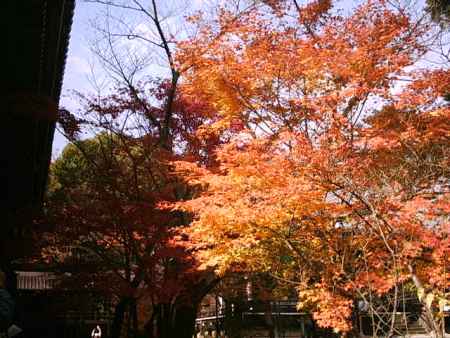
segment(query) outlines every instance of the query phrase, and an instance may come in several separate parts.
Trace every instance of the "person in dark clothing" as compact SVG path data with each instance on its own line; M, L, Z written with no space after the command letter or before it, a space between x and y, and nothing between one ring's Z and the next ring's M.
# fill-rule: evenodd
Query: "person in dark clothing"
M12 325L14 313L14 302L9 292L5 289L5 285L6 281L5 274L0 269L0 333L6 332L11 325Z

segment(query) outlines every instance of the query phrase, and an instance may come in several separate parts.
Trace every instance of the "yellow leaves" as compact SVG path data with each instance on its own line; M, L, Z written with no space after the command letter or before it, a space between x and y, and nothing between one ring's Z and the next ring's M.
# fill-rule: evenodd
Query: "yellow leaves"
M427 306L430 310L434 299L434 294L432 293L428 293L426 296L424 301L426 306Z
M443 296L436 295L433 291L426 293L424 288L422 287L421 287L417 289L417 296L420 301L423 302L428 309L432 309L433 303L435 301L437 301L438 308L441 313L444 311L444 307L448 304L448 300Z
M209 126L213 128L224 128L234 118L241 119L246 126L264 129L266 133L276 133L285 127L297 128L298 122L304 119L304 112L293 108L289 102L298 101L300 106L320 115L328 114L339 107L339 101L345 101L350 94L349 89L361 99L370 94L385 95L392 76L402 71L414 50L414 35L403 15L389 10L380 2L370 2L359 7L353 15L347 18L331 18L324 22L324 30L312 35L304 33L303 25L293 26L277 25L276 17L270 22L255 9L253 14L245 13L244 17L234 20L231 13L227 14L221 26L227 25L226 32L212 42L202 36L189 43L206 48L204 52L194 56L194 65L186 75L185 89L200 95L221 113L224 123ZM300 15L309 26L324 15L333 4L330 0L312 2L300 10ZM407 48L401 44L404 32L409 33ZM332 94L340 99L333 104L328 100ZM235 22L231 26L224 22Z
M313 2L302 9L300 24L284 18L286 8L283 2L273 0L268 4L277 10L277 16L263 15L257 11L230 26L230 12L219 20L220 29L228 25L225 33L216 39L204 36L193 42L206 51L193 55L197 63L187 74L184 90L203 99L220 112L220 118L204 127L200 133L228 132L231 140L216 153L221 166L214 174L205 172L203 180L204 193L193 201L185 202L198 217L192 228L211 246L209 262L222 274L228 269L250 269L268 271L271 267L300 274L307 285L300 293L300 306L312 309L319 324L343 332L350 330L351 298L366 288L381 296L391 291L395 284L406 280L405 264L422 260L416 267L432 286L440 285L438 270L444 256L438 247L446 246L431 225L442 224L440 218L448 206L411 197L425 189L442 185L434 179L447 171L450 110L441 98L449 91L448 71L419 72L406 69L423 50L419 42L423 32L420 24L414 26L404 14L381 1L367 1L347 17L325 15L333 3L326 0ZM248 129L236 134L230 126L237 119ZM399 87L395 81L414 75L412 84ZM323 25L315 31L314 23Z
M443 116L448 113L448 110L444 109L436 109L438 110L433 110L429 112L429 115L433 117L439 117Z
M214 246L212 258L207 264L217 264L218 271L225 271L232 262L239 262L247 265L258 264L260 256L254 254L257 248L266 248L260 254L268 250L286 250L295 256L293 244L286 240L285 236L291 236L295 243L304 243L305 250L317 251L317 256L321 255L324 245L323 240L312 232L316 228L322 228L333 232L333 223L326 218L321 218L320 213L329 208L338 218L342 211L324 199L324 191L307 180L305 176L308 172L309 161L302 159L308 152L301 149L304 145L300 138L295 151L289 152L285 149L284 142L297 139L292 135L285 135L279 143L253 142L247 141L242 149L240 144L228 145L221 156L223 175L210 175L208 179L208 189L204 196L184 204L200 216L194 224L192 231ZM277 259L275 255L267 260Z
M444 313L444 310L446 306L450 304L450 301L449 301L443 297L440 297L438 303L440 313Z
M315 289L299 290L299 298L298 309L307 310L312 310L313 314L313 317L321 327L332 328L337 333L343 333L348 332L351 328L350 319L352 312L352 301L327 290L321 284L317 284Z
M422 300L425 295L425 289L423 288L417 288L417 298L419 298L419 300Z

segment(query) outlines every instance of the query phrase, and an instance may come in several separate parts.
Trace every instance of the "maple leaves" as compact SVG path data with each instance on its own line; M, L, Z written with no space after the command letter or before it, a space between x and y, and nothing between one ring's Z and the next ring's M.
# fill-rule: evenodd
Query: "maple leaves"
M304 298L307 299L307 303L310 307L313 303L318 310L313 312L313 317L319 326L326 328L333 328L337 332L348 332L351 328L348 323L349 323L352 313L352 301L323 290L319 286L316 290L312 290L305 292L300 292L300 299ZM300 303L300 308L307 309L307 305Z
M110 295L116 303L113 334L119 337L123 324L124 313L128 311L134 327L145 325L161 337L170 337L181 330L167 323L177 322L173 316L185 316L189 310L188 330L193 330L196 307L204 293L205 285L215 280L214 275L199 269L199 262L193 253L188 237L180 231L189 222L189 214L165 209L162 205L191 197L192 191L175 173L170 161L183 160L210 167L217 162L212 149L227 138L221 134L197 135L198 129L216 119L216 113L211 107L194 98L180 93L173 98L168 120L165 105L171 93L171 83L151 81L142 84L140 89L130 87L118 88L105 97L78 95L84 105L82 118L77 118L65 111L60 121L71 143L51 166L52 179L47 212L48 221L53 221L52 233L46 235L45 258L63 269L71 269L72 273L66 285L92 289ZM68 246L81 253L81 257L63 251ZM83 133L96 133L95 137L82 140ZM139 324L135 315L138 308L142 310ZM170 133L166 136L161 130L167 125ZM138 334L135 329L129 336Z
M191 96L195 93L219 112L219 119L211 128L226 129L232 120L240 120L245 129L218 151L219 171L195 171L195 182L206 190L196 198L177 206L196 213L197 217L189 231L193 237L208 244L210 249L202 253L204 259L221 273L230 270L264 271L299 284L300 293L315 304L312 310L319 324L344 332L351 329L352 300L375 293L381 296L389 292L398 293L398 286L409 281L426 281L427 288L440 295L448 285L448 277L442 276L449 263L442 253L448 251L448 201L449 122L448 105L445 101L449 84L446 69L422 71L411 67L428 51L422 39L429 26L415 22L403 11L391 7L383 1L370 1L360 6L348 17L328 15L331 4L324 0L305 6L298 22L284 21L290 11L284 2L272 1L266 3L277 13L268 20L259 7L238 15L233 22L231 12L222 12L223 17L204 29L196 40L189 41L203 51L195 54L188 46L178 54L180 62L195 64L186 75L183 90ZM411 79L409 84L399 88L399 79ZM341 317L333 316L335 307L340 309ZM313 31L307 17L316 23Z
M208 50L200 54L192 53L189 48L178 55L181 61L196 64L187 75L188 85L185 90L194 92L215 107L223 117L218 123L224 128L231 120L240 119L248 129L256 129L264 133L275 134L287 128L293 129L304 128L307 121L317 122L336 110L347 118L352 118L365 113L358 110L370 95L384 96L396 76L400 76L404 67L413 63L418 46L416 31L408 32L409 22L403 15L388 11L380 5L370 4L361 7L351 18L333 17L328 19L312 37L303 31L303 25L285 24L281 19L278 25L256 13L245 13L240 15L232 28L222 26L218 19L218 27L205 32L196 40L190 42L202 50Z
M82 125L109 131L96 139L102 145L98 154L109 155L100 163L101 176L75 176L75 180L89 179L89 187L79 199L74 188L72 216L77 214L88 231L95 231L96 224L104 231L96 244L109 250L125 245L142 262L132 265L134 275L149 275L145 282L154 287L153 301L159 300L162 309L173 295L189 289L190 281L213 267L219 276L229 272L264 273L274 279L295 285L301 307L310 311L318 324L344 334L352 329L356 300L364 300L372 314L376 313L373 298L394 294L393 310L399 305L400 288L409 283L422 292L428 318L432 323L437 317L433 300L447 298L450 276L442 272L450 270L449 213L450 208L449 167L450 108L447 101L450 90L450 76L447 68L420 69L420 58L430 50L424 39L430 26L384 1L367 1L346 16L333 11L333 1L317 0L301 6L295 1L253 1L247 7L221 8L216 18L192 17L192 23L198 25L198 35L180 43L172 63L181 79L176 91L172 82L144 83L139 88L121 88L106 98L85 98L95 120L77 120L68 114L63 115L69 137L75 138ZM86 203L96 198L106 203L91 209ZM125 235L115 236L118 219Z

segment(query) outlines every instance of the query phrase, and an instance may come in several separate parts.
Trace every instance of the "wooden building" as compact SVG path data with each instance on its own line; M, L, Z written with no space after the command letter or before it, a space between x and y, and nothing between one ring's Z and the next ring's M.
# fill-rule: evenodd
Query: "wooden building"
M11 279L10 262L26 253L28 246L27 238L31 231L30 227L33 214L40 210L46 183L56 120L75 1L76 0L2 0L1 4L2 42L3 46L0 55L2 69L0 97L2 102L0 106L2 116L3 154L5 164L1 166L3 191L6 195L1 206L0 245L0 266ZM16 282L9 280L11 287Z

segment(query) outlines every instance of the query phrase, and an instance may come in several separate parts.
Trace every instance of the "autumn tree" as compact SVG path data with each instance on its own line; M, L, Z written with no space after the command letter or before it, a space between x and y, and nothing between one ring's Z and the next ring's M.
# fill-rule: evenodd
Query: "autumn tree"
M78 95L83 105L82 114L72 114L62 109L60 116L61 130L71 142L51 167L52 179L48 202L48 216L54 226L46 237L47 244L44 254L45 258L59 264L65 269L73 265L75 257L87 257L72 268L71 284L89 290L93 289L112 296L116 305L112 336L118 336L128 326L128 336L136 336L138 329L145 329L151 337L192 337L197 307L202 298L217 282L217 277L209 271L201 270L194 250L186 244L190 239L179 231L180 226L186 226L190 218L186 213L169 211L159 206L191 197L193 191L178 178L170 163L176 160L187 160L210 167L216 162L212 148L227 140L227 136L198 138L196 131L199 127L215 120L215 112L205 103L178 95L173 101L169 125L170 137L168 142L161 143L161 129L156 126L166 118L165 103L170 92L170 83L153 81L142 85L138 100L134 89L120 88L114 93L103 97ZM97 136L89 139L82 138L84 132ZM68 245L78 252L78 256L67 250Z
M207 129L213 132L225 130L239 121L246 129L218 151L221 170L213 172L185 163L177 164L192 184L206 189L197 199L178 204L178 208L195 212L198 216L189 231L190 235L212 247L202 256L221 274L231 270L264 271L279 279L296 283L300 307L310 309L317 323L345 334L351 331L356 300L394 293L394 313L398 307L399 286L411 282L419 294L430 329L441 337L442 306L448 301L449 270L449 160L450 110L446 99L450 86L448 66L433 69L421 68L420 62L430 49L428 37L430 26L422 21L414 21L406 9L381 1L369 1L357 7L347 16L334 11L332 1L318 0L302 6L296 1L270 1L256 2L237 17L232 7L224 7L216 19L196 17L197 23L203 28L198 36L181 44L179 63L194 65L186 75L183 92L193 97L199 97L217 110L221 117ZM393 314L388 324L390 336L395 333Z
M177 178L167 161L188 160L209 167L214 166L216 162L213 150L217 145L226 141L228 136L220 133L198 136L198 127L216 122L216 111L196 98L178 94L179 79L184 70L173 58L176 36L167 24L164 2L94 1L89 2L105 6L104 25L95 21L98 37L91 45L112 85L106 90L100 87L95 95L74 95L81 104L80 112L74 113L61 109L60 120L62 133L73 143L53 166L55 181L49 204L57 229L54 236L47 239L55 244L46 251L50 258L61 258L60 248L69 242L89 251L101 265L98 274L83 274L89 279L79 285L104 287L117 297L116 314L113 329L115 337L119 336L126 316L133 327L129 334L136 334L136 307L147 309L146 328L150 336L163 337L191 337L194 328L196 308L204 294L216 283L217 277L209 271L196 271L197 264L190 248L185 248L186 236L179 235L176 228L187 223L189 219L186 214L159 209L160 204L187 198L193 193ZM107 275L117 283L104 283ZM138 25L149 30L149 35L139 30ZM90 140L83 140L87 135L98 135ZM126 18L114 15L119 12L125 13ZM126 22L127 17L132 17L136 22Z

